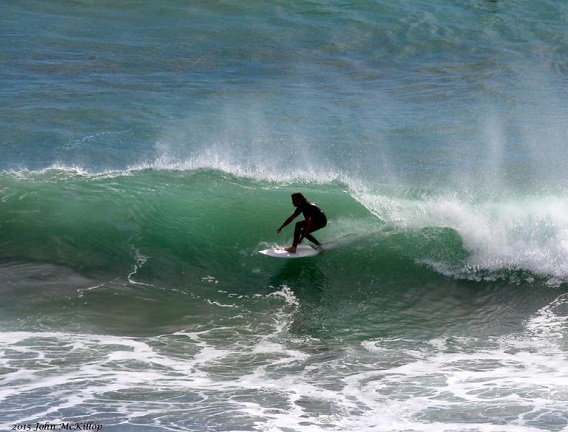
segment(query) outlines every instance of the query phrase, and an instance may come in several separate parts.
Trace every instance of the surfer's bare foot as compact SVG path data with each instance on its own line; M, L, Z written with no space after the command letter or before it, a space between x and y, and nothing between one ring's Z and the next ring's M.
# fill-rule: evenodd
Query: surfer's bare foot
M292 247L287 247L284 249L288 252L292 253L296 253L296 247L290 246Z

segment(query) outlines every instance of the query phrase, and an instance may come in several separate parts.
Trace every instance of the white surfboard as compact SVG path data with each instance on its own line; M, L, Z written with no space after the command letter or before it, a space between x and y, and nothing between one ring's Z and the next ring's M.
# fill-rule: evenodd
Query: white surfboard
M285 250L284 247L278 247L262 250L258 252L271 257L288 259L295 258L299 258L312 257L321 253L321 250L316 249L310 246L299 245L295 253L292 253Z

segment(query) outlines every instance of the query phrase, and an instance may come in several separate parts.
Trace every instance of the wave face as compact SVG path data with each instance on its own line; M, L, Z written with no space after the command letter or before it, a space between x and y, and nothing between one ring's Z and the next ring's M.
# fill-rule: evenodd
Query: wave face
M0 217L2 221L2 259L12 261L42 261L87 272L103 271L115 276L126 275L133 269L143 280L161 272L180 273L184 269L220 269L226 277L232 278L255 265L257 249L270 244L284 244L291 239L292 228L280 239L275 234L275 229L293 210L288 198L293 191L306 189L306 184L242 177L212 169L176 170L139 169L105 174L90 174L59 170L4 174ZM445 194L364 187L339 180L309 185L309 198L324 207L332 222L319 236L328 245L330 266L341 262L350 277L361 277L361 268L372 278L409 265L418 276L441 274L454 279L487 280L515 278L543 280L558 285L568 278L567 222L568 199L564 196L508 197L500 201ZM338 273L332 280L343 279Z

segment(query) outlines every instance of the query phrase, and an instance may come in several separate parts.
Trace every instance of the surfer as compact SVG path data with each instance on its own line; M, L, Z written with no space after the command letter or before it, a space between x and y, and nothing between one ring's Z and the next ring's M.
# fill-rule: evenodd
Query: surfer
M301 193L292 193L292 203L296 208L293 214L288 217L281 226L276 230L279 235L285 226L286 226L302 213L305 219L296 223L294 232L293 245L284 249L289 252L295 253L298 244L305 238L314 243L321 250L321 246L318 240L310 234L328 225L327 224L327 219L324 213L318 206L313 203L308 201Z

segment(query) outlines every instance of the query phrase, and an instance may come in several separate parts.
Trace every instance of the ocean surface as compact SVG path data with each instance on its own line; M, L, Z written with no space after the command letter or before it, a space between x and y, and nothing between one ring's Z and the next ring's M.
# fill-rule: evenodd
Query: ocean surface
M568 2L561 0L329 0L167 0L0 0L0 430L352 432L568 431ZM315 235L326 246L325 254L306 259L280 260L260 255L258 249L291 243L293 225L277 235L276 230L294 210L289 196L300 191L325 210L330 224Z

